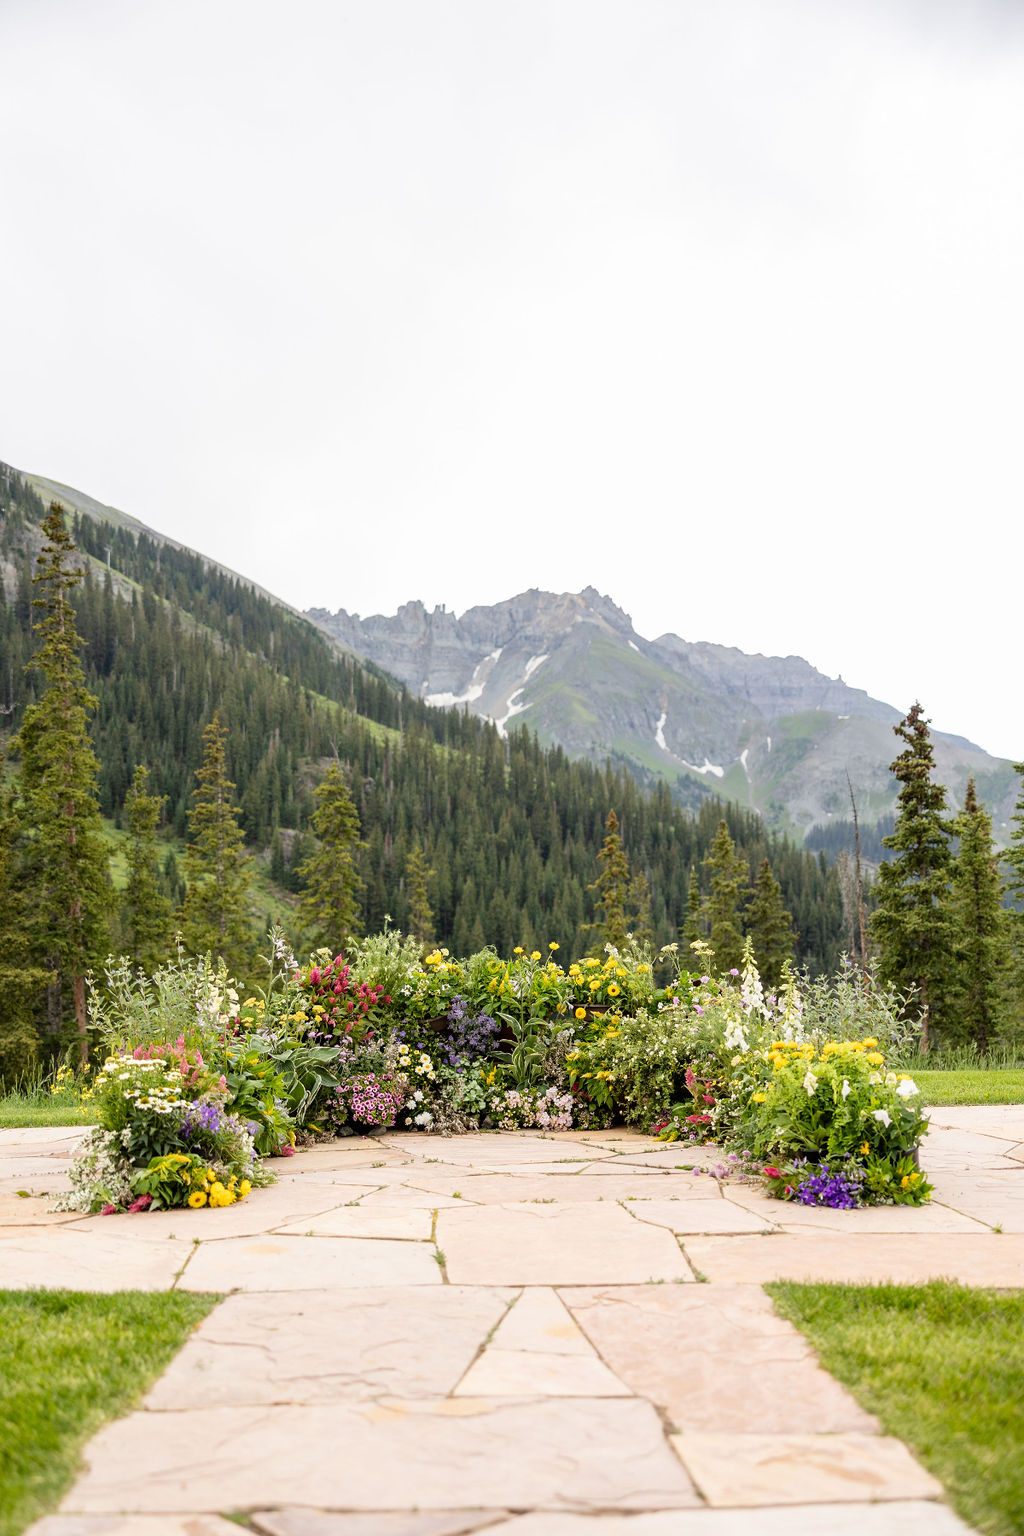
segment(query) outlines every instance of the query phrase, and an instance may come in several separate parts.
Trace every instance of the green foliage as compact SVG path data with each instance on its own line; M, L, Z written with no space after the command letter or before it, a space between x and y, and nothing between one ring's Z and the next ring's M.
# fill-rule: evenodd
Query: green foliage
M724 970L738 968L741 960L743 939L740 915L740 905L748 884L749 873L746 861L737 854L727 823L722 819L703 863L709 886L708 893L701 907L701 918L719 966Z
M15 744L22 762L20 786L24 824L32 830L24 849L25 877L34 894L29 911L34 931L34 949L52 973L51 987L60 994L69 989L83 1062L87 1053L85 976L107 943L110 883L96 791L97 762L88 730L88 718L98 703L86 686L79 654L82 645L69 595L82 576L68 565L75 548L65 528L62 509L54 502L42 525L45 540L34 581L40 594L32 603L43 614L34 629L42 644L32 663L43 675L47 684L38 702L27 707Z
M920 1005L922 1047L927 1050L933 1029L941 1030L948 1023L953 935L949 901L951 855L949 827L944 817L945 789L933 780L933 754L929 730L920 704L916 702L906 717L893 730L907 745L890 767L901 785L895 831L883 841L895 856L881 864L875 888L877 906L870 919L870 932L880 951L879 976L905 993L915 993Z
M300 916L316 942L340 948L357 933L360 925L359 898L362 884L356 864L356 856L361 847L359 836L359 817L340 764L333 763L316 789L313 827L319 841L317 847L298 872L304 884L300 902Z
M131 1411L219 1298L202 1294L123 1291L101 1296L51 1289L0 1293L0 1536L18 1536L29 1524L56 1507L79 1470L81 1450L102 1425Z
M747 936L751 942L761 978L769 990L777 990L782 980L783 966L794 958L794 941L792 916L784 907L780 885L772 872L769 860L763 859L757 878L747 903L745 913Z
M430 944L434 925L434 914L429 900L428 883L434 876L435 870L428 868L420 845L415 843L409 853L406 862L406 891L409 909L408 927L410 932L424 948Z
M15 814L13 790L6 780L4 753L0 745L0 1088L10 1087L32 1072L39 1054L35 1016L42 991L49 979L49 973L33 961L28 935L28 891L17 883L18 856L21 834Z
M631 878L628 861L622 842L618 819L614 810L610 810L607 818L605 839L597 856L600 872L596 881L587 889L594 892L598 920L593 924L598 936L596 941L598 949L607 943L618 947L624 944L630 931L627 907L631 894Z
M125 806L129 837L127 878L120 905L122 938L134 962L149 972L156 969L164 960L171 938L171 903L161 879L157 838L157 826L167 797L148 794L149 769L140 764L136 768Z
M185 944L195 954L212 953L221 956L233 969L244 970L251 959L252 940L246 911L251 876L238 819L240 812L231 795L236 786L227 776L225 745L227 734L216 711L203 733L204 758L196 774L197 786L193 794L186 858L187 888L183 910L182 932Z
M990 817L977 800L973 775L968 782L964 807L952 826L959 845L952 867L952 911L955 951L955 1026L945 1032L950 1039L969 1037L984 1054L999 1033L1002 1013L1002 979L1010 960L1009 920L1002 904L1002 882L992 841Z

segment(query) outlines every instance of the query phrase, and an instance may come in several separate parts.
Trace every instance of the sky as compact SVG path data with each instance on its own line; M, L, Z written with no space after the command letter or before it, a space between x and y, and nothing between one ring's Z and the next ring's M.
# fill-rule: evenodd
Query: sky
M1024 697L1015 677L1024 463L1024 7L1011 0L251 0L0 0L0 293L0 459L77 487L247 575L296 606L390 613L412 598L460 612L534 588L608 593L649 639L665 632L808 661L903 709L919 698L934 724L1006 757L1024 758Z

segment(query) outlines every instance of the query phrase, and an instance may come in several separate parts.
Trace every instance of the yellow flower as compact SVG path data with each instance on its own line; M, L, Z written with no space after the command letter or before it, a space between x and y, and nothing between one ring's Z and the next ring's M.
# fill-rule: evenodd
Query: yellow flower
M536 961L541 960L541 953L538 951L533 951L530 956L531 960Z
M242 1179L238 1187L239 1197L243 1198L248 1195L252 1187L251 1181L247 1179Z
M618 996L621 990L617 985L613 983L608 988L608 996L611 997Z
M602 983L600 978L593 978L588 984L591 991L599 990Z
M513 954L517 955L521 955L525 952L522 946L518 946L514 948Z
M860 1145L859 1150L862 1155L867 1155L870 1149L869 1144L865 1141Z
M752 1102L760 1104L766 1102L767 1096L764 1092L759 1092L752 1095Z
M547 945L550 951L555 951L560 948L559 944L555 942L551 942Z
M575 1016L578 1020L582 1020L586 1018L586 1010L583 1006L575 1008Z
M881 1053L875 1051L869 1053L866 1058L867 1062L871 1065L877 1067L883 1065L884 1059Z
M201 1190L197 1190L190 1194L188 1198L188 1205L193 1208L200 1208L207 1204L207 1194Z
M877 1047L878 1043L877 1039L873 1037L865 1037L862 1043L866 1047Z

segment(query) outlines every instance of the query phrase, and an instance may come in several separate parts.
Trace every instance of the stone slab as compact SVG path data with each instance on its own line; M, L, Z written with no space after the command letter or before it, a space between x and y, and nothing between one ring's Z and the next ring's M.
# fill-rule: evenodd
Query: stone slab
M589 1356L593 1354L593 1348L555 1290L548 1287L538 1286L524 1289L507 1311L493 1339L493 1347L509 1350Z
M56 1126L10 1127L0 1128L0 1159L9 1148L22 1146L35 1148L52 1144L74 1147L87 1133L93 1127L87 1126Z
M777 1279L838 1281L852 1283L912 1283L945 1277L970 1285L1010 1288L1024 1287L1024 1236L1009 1234L844 1235L833 1233L781 1233L771 1237L697 1237L684 1239L684 1249L693 1266L713 1282L741 1282L759 1285Z
M831 1434L721 1434L690 1430L672 1438L672 1445L710 1506L753 1507L771 1505L941 1498L942 1486L916 1462L902 1442L886 1436L851 1433Z
M307 1225L314 1214L334 1208L344 1200L358 1197L366 1191L358 1187L334 1186L328 1188L296 1181L290 1184L277 1184L253 1190L245 1199L229 1207L212 1209L208 1206L198 1210L183 1208L132 1215L124 1213L83 1218L79 1227L82 1232L102 1231L110 1235L141 1233L151 1240L169 1235L203 1242L268 1233L283 1224L307 1218Z
M429 1241L432 1233L433 1218L431 1210L412 1207L367 1207L343 1205L316 1215L304 1218L275 1229L282 1234L378 1238L412 1241Z
M455 1387L515 1296L513 1290L440 1286L340 1291L310 1291L289 1294L241 1293L228 1297L199 1326L145 1398L147 1408L158 1411L255 1404L318 1403L359 1400L387 1394L415 1397L442 1397Z
M586 1355L487 1348L473 1364L455 1390L455 1396L511 1398L516 1397L575 1397L592 1398L633 1396L631 1390L591 1351Z
M1024 1105L945 1106L931 1107L928 1112L931 1125L977 1132L990 1132L997 1136L1017 1140L1024 1139Z
M45 1517L28 1528L24 1536L238 1536L239 1525L215 1513L155 1515L53 1515Z
M934 1202L921 1206L872 1206L848 1210L804 1206L798 1202L774 1199L758 1188L731 1184L724 1190L726 1203L758 1216L784 1230L831 1231L847 1235L876 1234L979 1233L985 1230L984 1224L971 1217Z
M583 1515L537 1511L513 1517L493 1528L493 1536L977 1536L945 1505L919 1499L887 1503L818 1504L757 1509L756 1514L747 1509L705 1509L697 1511L661 1511L624 1516L615 1514Z
M463 1204L462 1200L404 1185L395 1185L368 1191L360 1198L359 1204L362 1209L389 1208L403 1208L425 1210L429 1211L449 1207L457 1207Z
M650 1405L634 1399L558 1399L529 1403L447 1398L428 1402L390 1399L362 1405L213 1408L161 1415L157 1435L152 1414L140 1411L103 1428L86 1449L87 1469L64 1500L63 1513L199 1511L297 1505L348 1510L482 1508L635 1509L695 1507L700 1501L684 1468L665 1441L660 1422Z
M83 1214L75 1212L57 1212L49 1209L53 1199L52 1193L45 1193L20 1195L16 1192L0 1191L0 1227L37 1227L56 1226L83 1221Z
M998 1225L1007 1233L1024 1233L1024 1165L1008 1159L1005 1171L936 1172L933 1178L934 1187L933 1200L992 1227Z
M193 1245L183 1240L148 1241L140 1234L117 1237L96 1233L83 1233L79 1222L50 1228L20 1227L0 1229L0 1288L65 1288L94 1292L110 1292L127 1289L170 1289L193 1252ZM147 1219L141 1214L134 1219L141 1226Z
M876 1431L877 1423L834 1378L821 1368L811 1347L794 1326L776 1315L769 1298L760 1288L737 1286L567 1288L560 1295L615 1376L666 1413L673 1425L723 1433Z
M508 1512L499 1510L455 1511L382 1511L366 1514L357 1514L300 1509L287 1509L274 1511L257 1511L250 1517L253 1528L265 1536L468 1536L504 1523Z
M406 1186L443 1193L454 1198L456 1193L469 1204L507 1204L540 1200L554 1200L562 1203L612 1201L657 1195L661 1198L720 1200L720 1190L708 1180L691 1178L682 1174L664 1174L657 1178L646 1172L638 1176L621 1169L596 1179L563 1171L542 1174L523 1170L512 1173L443 1175L432 1171L410 1177Z
M691 1199L664 1200L655 1198L631 1200L627 1204L628 1211L638 1220L665 1227L679 1235L696 1234L735 1234L765 1232L769 1233L776 1230L771 1220L765 1215L748 1210L726 1199Z
M412 1284L433 1285L442 1283L440 1269L427 1245L381 1239L283 1236L272 1235L252 1238L231 1238L199 1245L180 1282L178 1288L205 1291L287 1291L375 1286L387 1287Z
M614 1155L598 1146L582 1148L578 1152L564 1149L550 1139L528 1133L483 1133L448 1138L387 1136L382 1143L402 1154L424 1160L432 1158L442 1163L484 1168L521 1164L554 1163L565 1158L589 1161Z
M590 1282L623 1284L693 1279L673 1236L666 1230L634 1221L620 1205L607 1202L600 1204L526 1204L445 1209L438 1214L436 1242L446 1256L448 1276L453 1283L503 1285L561 1285Z

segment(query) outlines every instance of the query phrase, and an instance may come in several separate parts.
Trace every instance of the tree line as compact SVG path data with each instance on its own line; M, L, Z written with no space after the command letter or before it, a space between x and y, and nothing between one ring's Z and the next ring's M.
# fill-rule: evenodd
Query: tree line
M840 882L825 861L766 831L756 814L709 800L692 816L662 784L646 787L617 769L574 762L524 729L503 738L493 725L460 711L431 709L382 674L340 654L314 626L192 555L126 530L45 509L14 472L0 480L0 549L8 578L0 613L6 718L12 730L0 818L0 935L5 941L0 994L10 1052L51 1046L81 1026L82 978L115 946L150 964L179 929L193 946L225 949L244 974L261 920L250 877L256 869L293 905L296 941L315 928L309 901L318 856L332 841L316 826L322 786L343 785L354 816L351 855L361 928L375 932L388 920L415 932L428 914L433 939L461 952L554 940L576 953L593 946L599 899L597 859L612 807L632 872L645 891L641 924L657 945L675 940L690 920L710 927L713 869L705 863L723 825L752 890L767 860L800 959L817 971L833 965L844 937ZM218 830L217 855L245 877L234 915L218 915L216 943L198 915L202 890L225 887L224 870L212 875L200 826L206 771L235 831ZM113 828L128 872L115 893L109 876ZM200 599L190 609L179 606L192 581ZM64 763L68 782L54 777L54 763Z

